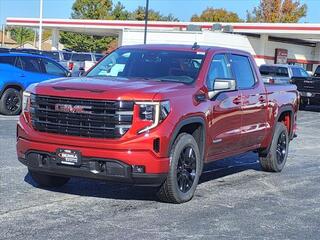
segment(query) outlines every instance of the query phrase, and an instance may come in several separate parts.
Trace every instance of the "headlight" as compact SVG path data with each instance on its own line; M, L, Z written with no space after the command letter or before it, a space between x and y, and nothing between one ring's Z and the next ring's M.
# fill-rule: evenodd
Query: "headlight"
M23 103L22 108L23 106L22 111L24 112L28 112L30 107L30 98L31 94L28 92L24 91L23 94Z
M139 134L147 131L153 128L154 128L167 117L170 112L170 102L168 101L163 101L161 102L138 102L135 104L139 105L139 116L141 120L150 122L150 125L138 131Z

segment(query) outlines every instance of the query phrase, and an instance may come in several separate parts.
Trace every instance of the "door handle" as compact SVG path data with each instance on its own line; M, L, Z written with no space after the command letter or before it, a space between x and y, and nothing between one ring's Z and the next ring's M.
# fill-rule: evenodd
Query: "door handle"
M235 98L234 97L233 102L236 106L237 105L241 104L242 101L241 96L239 96Z
M266 102L266 98L264 96L260 96L259 98L259 102L264 103Z

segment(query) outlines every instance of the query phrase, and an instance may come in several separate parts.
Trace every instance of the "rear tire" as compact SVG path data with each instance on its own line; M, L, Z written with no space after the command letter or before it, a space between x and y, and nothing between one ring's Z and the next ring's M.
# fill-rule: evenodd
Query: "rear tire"
M158 192L158 196L161 201L172 203L182 203L191 200L193 196L197 186L202 169L202 165L203 165L198 145L193 136L189 134L185 133L181 133L177 138L174 143L171 149L170 154L170 161L169 172L166 180L160 188Z
M71 179L67 177L63 177L53 176L37 172L29 169L29 172L34 181L40 186L43 187L58 187L62 186L68 182Z
M273 172L281 172L286 162L288 154L289 140L288 130L287 129L285 125L281 122L277 122L276 125L271 145L268 151L260 154L260 162L261 166L264 171Z
M21 112L22 104L22 97L20 91L17 90L13 88L8 88L3 94L0 100L0 113L4 114L5 115L17 115Z

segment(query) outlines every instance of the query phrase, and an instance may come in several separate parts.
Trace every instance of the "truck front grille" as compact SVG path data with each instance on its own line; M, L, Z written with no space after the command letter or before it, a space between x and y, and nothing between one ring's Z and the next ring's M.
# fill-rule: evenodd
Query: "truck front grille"
M134 102L130 101L114 101L94 100L67 98L56 97L35 95L31 95L31 105L30 109L33 128L39 131L64 135L78 136L90 138L110 138L114 139L122 137L131 127L132 122Z

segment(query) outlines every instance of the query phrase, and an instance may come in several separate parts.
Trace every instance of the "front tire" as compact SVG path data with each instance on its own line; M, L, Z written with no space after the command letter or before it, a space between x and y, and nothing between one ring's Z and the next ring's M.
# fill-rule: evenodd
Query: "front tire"
M192 135L185 133L183 133L178 136L173 145L171 149L170 156L170 167L168 175L166 180L161 187L158 193L159 199L165 202L174 203L182 203L191 200L195 192L201 173L203 164L201 158L199 148L197 143Z
M13 88L8 88L3 94L0 100L0 113L4 114L5 115L17 115L21 112L22 104L22 97L20 91L17 90Z
M29 172L34 181L41 187L58 187L62 186L67 183L70 179L71 178L65 177L61 177L48 175L34 171L29 169Z
M281 122L277 122L271 145L269 149L266 153L262 154L260 154L260 162L261 166L264 171L273 172L281 172L286 162L288 154L289 140L289 136L288 131L285 125Z

